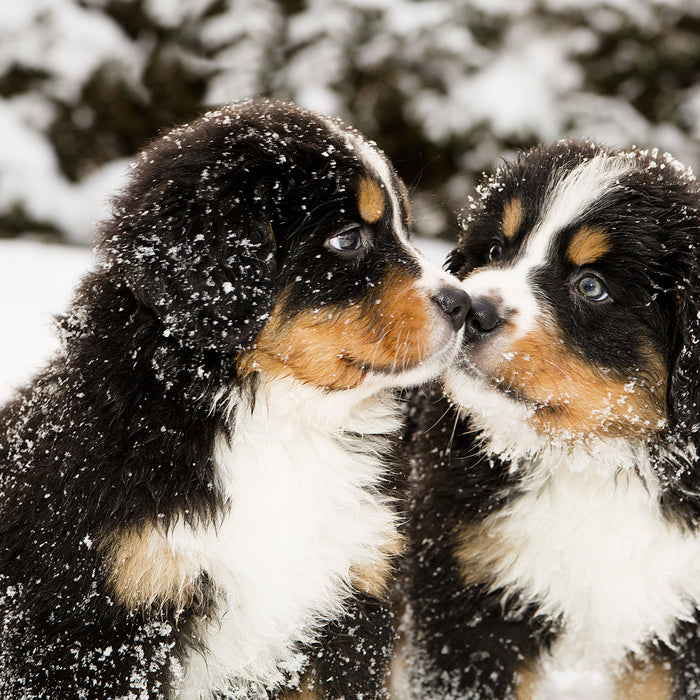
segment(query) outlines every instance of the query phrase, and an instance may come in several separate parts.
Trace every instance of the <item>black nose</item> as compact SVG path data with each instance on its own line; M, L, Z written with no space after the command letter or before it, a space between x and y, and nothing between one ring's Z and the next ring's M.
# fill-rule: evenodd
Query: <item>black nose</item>
M470 309L466 319L465 328L465 340L475 341L496 329L499 325L501 320L498 307L496 301L485 297L478 297L472 300Z
M447 286L440 289L433 298L435 302L448 318L454 329L459 330L464 323L470 308L471 304L469 295L458 287Z

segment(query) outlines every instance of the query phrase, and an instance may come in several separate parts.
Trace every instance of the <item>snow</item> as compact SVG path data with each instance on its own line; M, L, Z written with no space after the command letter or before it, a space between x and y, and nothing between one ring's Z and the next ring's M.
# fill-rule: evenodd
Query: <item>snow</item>
M0 346L0 401L6 400L41 368L58 345L54 327L54 316L67 308L75 283L90 264L91 252L84 248L41 244L34 241L0 241L0 326L2 330Z
M71 0L35 0L31 2L0 2L0 74L10 66L20 64L57 77L52 82L52 91L55 97L67 100L74 99L80 92L83 85L98 67L117 56L128 57L136 56L128 38L105 14L79 5Z
M139 105L163 99L148 79L156 56L168 58L204 80L202 95L189 94L205 108L262 93L295 100L300 105L345 118L391 149L403 121L421 134L414 148L418 153L428 145L454 154L456 144L464 144L464 155L455 154L456 175L471 180L518 146L569 136L585 136L617 145L636 144L675 152L696 169L700 163L698 86L679 87L666 109L646 111L632 100L651 78L640 75L618 85L622 69L646 55L637 36L641 30L660 41L660 67L674 53L660 40L666 27L670 38L678 35L674 17L700 17L700 5L683 0L591 0L583 10L580 0L344 0L309 0L304 3L280 3L270 0L143 0L142 26L136 29L106 10L107 0L29 0L0 2L0 89L0 130L0 218L17 210L34 223L50 224L73 242L87 243L107 193L117 190L121 162L92 171L107 158L126 153L126 145L104 154L97 148L94 162L69 176L59 167L57 155L67 159L58 135L68 129L72 138L90 138L91 121L107 96L90 96L92 80L116 86ZM609 93L596 83L589 65L611 40L620 43ZM423 194L438 195L456 209L464 202L451 194L449 174ZM118 142L131 128L115 96L113 134ZM395 104L402 117L396 137L380 133ZM34 77L23 86L13 72ZM391 152L401 167L402 151ZM419 231L431 234L418 219ZM59 118L65 108L71 119Z
M78 183L71 183L61 176L55 154L49 143L30 125L33 120L41 121L42 105L24 99L21 109L5 109L0 98L0 211L9 210L18 202L22 202L35 221L50 222L66 232L68 239L75 243L84 238L84 232L93 229L95 222L104 218L108 211L108 193L117 191L122 183L128 167L128 160L113 161L96 170ZM71 240L71 232L79 232L77 239Z
M528 22L514 27L507 33L504 47L500 53L491 57L476 75L464 74L450 81L447 101L439 91L425 91L414 99L414 110L433 140L441 142L462 132L467 124L474 126L481 122L490 122L491 131L498 136L506 138L515 134L521 137L533 134L546 141L552 141L565 131L566 113L558 108L559 103L582 81L581 70L571 58L572 44L577 48L595 42L587 31L565 36L543 34L535 44L531 40L534 29Z

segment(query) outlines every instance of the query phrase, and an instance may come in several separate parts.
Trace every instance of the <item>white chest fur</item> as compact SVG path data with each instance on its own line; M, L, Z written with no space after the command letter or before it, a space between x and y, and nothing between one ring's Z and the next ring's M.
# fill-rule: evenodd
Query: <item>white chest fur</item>
M282 669L293 673L300 664L296 645L310 638L323 623L339 615L349 595L351 569L377 565L389 542L396 538L396 516L378 489L386 473L376 452L377 440L399 427L395 403L385 396L365 398L353 392L328 395L293 383L276 380L260 388L251 404L239 404L235 412L233 438L229 443L223 435L217 440L214 457L222 490L231 505L224 520L215 528L176 528L170 540L175 550L195 560L217 586L220 596L219 618L202 625L201 634L208 651L203 655L194 652L186 663L179 699L210 698L209 689L225 688L231 679L236 687L274 686L282 679Z
M689 616L700 601L700 540L666 521L660 512L656 487L651 471L642 465L647 485L630 469L635 462L638 466L642 448L635 450L622 441L599 444L599 461L595 452L572 458L553 449L540 467L538 477L527 491L502 512L491 517L489 531L508 545L497 575L496 585L520 594L525 602L533 602L549 619L561 618L565 629L552 651L552 661L558 667L600 669L622 661L628 652L640 652L645 642L654 637L667 641L677 619Z

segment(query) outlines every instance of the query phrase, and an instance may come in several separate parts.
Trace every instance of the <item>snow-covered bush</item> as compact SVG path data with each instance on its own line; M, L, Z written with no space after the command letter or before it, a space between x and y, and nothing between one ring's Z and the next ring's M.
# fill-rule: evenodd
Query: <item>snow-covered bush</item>
M88 243L94 221L101 217L109 192L117 188L130 156L160 129L191 118L211 105L252 95L273 95L343 117L373 137L392 158L415 194L417 224L424 234L450 229L453 217L479 173L518 148L569 135L586 136L614 143L661 147L697 169L700 157L700 4L689 0L442 0L27 0L0 3L0 234L11 235L29 228Z

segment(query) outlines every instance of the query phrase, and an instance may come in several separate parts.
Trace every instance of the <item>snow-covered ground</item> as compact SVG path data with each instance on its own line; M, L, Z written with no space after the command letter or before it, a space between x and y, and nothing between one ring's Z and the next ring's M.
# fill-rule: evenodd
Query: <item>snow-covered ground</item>
M1 241L0 246L0 343L0 403L6 399L39 369L54 350L57 343L53 317L66 309L76 282L90 264L91 254L87 248L43 244L27 241Z

